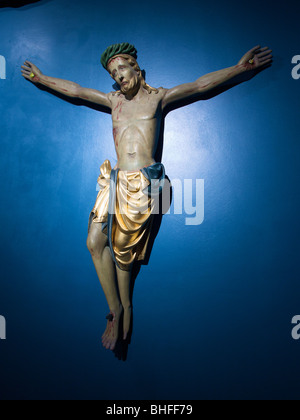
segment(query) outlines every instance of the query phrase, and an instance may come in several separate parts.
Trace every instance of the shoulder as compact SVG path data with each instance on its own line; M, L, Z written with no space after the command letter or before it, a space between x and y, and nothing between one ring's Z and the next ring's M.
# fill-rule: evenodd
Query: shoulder
M168 89L161 87L156 90L158 90L158 94L162 95L163 96L165 95L168 90Z
M163 100L167 94L169 90L169 89L161 87L158 90L158 94L161 100Z
M121 92L122 91L113 91L107 94L108 98L110 101L112 103L121 99L125 97L124 96Z
M162 87L161 87L159 88L158 88L154 91L151 92L151 97L152 95L153 99L155 98L159 101L161 101L165 96L168 90L169 89L166 89Z

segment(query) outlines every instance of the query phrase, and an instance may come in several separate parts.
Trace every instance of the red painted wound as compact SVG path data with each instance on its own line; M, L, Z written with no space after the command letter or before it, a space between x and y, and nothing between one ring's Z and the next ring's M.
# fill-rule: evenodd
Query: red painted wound
M111 61L110 59L107 65L107 67L112 63L117 60L120 60L120 57L114 57L116 58L112 58Z
M120 100L117 105L114 109L115 112L121 105L122 107L122 104Z
M246 63L243 65L246 70L250 70L253 69L254 64L252 64L248 62L249 63Z

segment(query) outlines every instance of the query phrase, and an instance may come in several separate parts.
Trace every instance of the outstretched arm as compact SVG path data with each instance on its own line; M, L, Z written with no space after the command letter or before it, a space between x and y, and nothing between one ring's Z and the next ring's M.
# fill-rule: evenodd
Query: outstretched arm
M111 103L108 95L99 91L87 88L84 88L77 84L70 81L55 78L46 76L32 63L26 60L22 68L22 73L23 77L32 82L38 84L45 86L51 89L56 92L58 92L72 98L78 98L89 101L93 103L101 105L107 108L111 109Z
M230 83L237 84L250 79L262 70L269 66L272 60L272 54L268 47L262 48L260 46L256 46L244 55L237 65L218 71L206 75L198 79L197 82L180 85L171 89L167 90L163 99L162 105L164 110L169 105L180 101L191 100L191 102L205 98L209 92L226 85Z

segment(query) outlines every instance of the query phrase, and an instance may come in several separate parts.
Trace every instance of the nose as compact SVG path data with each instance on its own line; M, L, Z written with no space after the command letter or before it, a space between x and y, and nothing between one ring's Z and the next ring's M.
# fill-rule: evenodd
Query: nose
M121 83L124 79L125 78L121 75L119 75L119 79Z

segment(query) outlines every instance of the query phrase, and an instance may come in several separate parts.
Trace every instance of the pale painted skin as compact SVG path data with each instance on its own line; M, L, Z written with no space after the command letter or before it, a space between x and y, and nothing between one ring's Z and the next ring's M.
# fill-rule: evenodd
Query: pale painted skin
M224 85L244 73L244 80L248 80L252 74L267 67L272 61L271 49L256 46L245 54L235 66L202 76L196 82L180 85L171 89L159 89L158 93L153 92L149 94L141 85L141 73L134 70L124 58L116 57L109 62L108 71L121 89L121 94L113 92L106 94L96 90L84 88L77 84L69 81L45 76L33 63L26 61L22 67L22 75L34 83L39 83L67 96L80 98L105 107L111 112L113 125L113 133L118 161L117 167L123 170L134 171L153 164L158 141L164 109L168 106L183 100L200 100L209 92L216 88ZM122 271L115 266L110 254L107 238L102 232L100 224L93 223L88 238L87 244L92 256L94 264L111 312L114 318L112 322L108 322L102 341L105 348L113 350L117 341L120 316L123 312L123 338L126 339L130 326L131 315L130 286L131 272ZM117 272L117 285L115 281L115 267Z
M150 95L144 88L139 88L137 92L134 96L129 94L140 85L140 78L135 71L124 58L118 57L110 62L108 69L113 78L121 87L122 95L116 95L110 94L109 99L111 103L112 109L113 133L118 160L118 167L122 170L126 170L133 171L153 164L162 116L162 99L165 91L162 88L157 95L153 91Z

